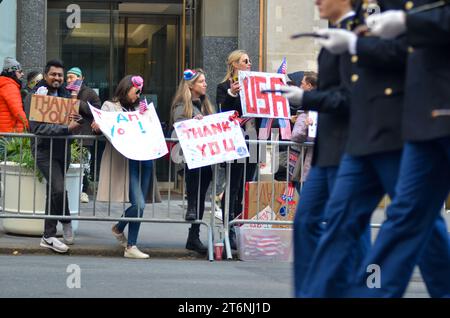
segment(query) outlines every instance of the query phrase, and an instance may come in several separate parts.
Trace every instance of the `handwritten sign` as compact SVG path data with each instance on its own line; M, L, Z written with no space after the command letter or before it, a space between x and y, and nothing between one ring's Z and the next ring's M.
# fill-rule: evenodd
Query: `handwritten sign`
M79 114L79 100L56 97L52 96L42 95L32 95L31 99L30 110L30 120L33 121L50 123L55 124L68 125L70 122L69 115L73 113Z
M286 85L284 75L282 74L255 72L251 72L239 71L239 82L242 88L240 95L243 114L243 117L277 118L290 118L290 110L288 100L279 93L261 93L261 90L268 89L276 90Z
M312 125L309 125L308 128L308 137L312 138L316 138L317 131L318 117L318 113L314 111L309 111L308 113L308 117L311 121L312 119Z
M89 105L95 121L99 126L106 138L110 141L114 148L127 158L140 161L157 159L167 154L168 151L164 136L159 119L152 103L146 109L143 115L139 111L129 112L109 112L99 110Z
M206 116L201 120L193 119L175 123L174 127L179 140L189 169L192 169L224 162L242 158L249 157L249 153L239 122L229 119L235 112L230 112L220 113L212 115Z

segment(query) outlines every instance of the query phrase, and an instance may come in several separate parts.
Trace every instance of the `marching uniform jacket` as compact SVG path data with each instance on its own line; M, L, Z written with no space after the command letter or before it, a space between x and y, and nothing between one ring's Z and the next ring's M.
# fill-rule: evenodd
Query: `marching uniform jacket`
M321 167L329 167L338 166L346 145L348 129L348 114L350 102L350 75L351 67L349 54L334 55L323 48L319 54L318 63L318 85L316 90L306 91L303 98L302 109L307 110L319 111L317 133L314 148L312 164ZM335 27L349 30L353 30L358 23L357 17L353 16L345 19Z
M445 137L450 137L450 116L443 116L434 118L430 115L434 109L450 109L450 5L416 14L408 14L406 19L407 25L407 39L409 46L408 73L406 85L405 108L403 116L403 135L406 141L422 141ZM416 1L405 1L405 10L410 10L422 5L436 2L436 0L418 0Z
M350 155L357 156L367 155L402 149L403 142L401 132L401 121L403 108L406 65L408 53L408 46L405 37L389 40L385 40L370 36L358 37L356 48L356 54L351 57L353 72L350 78L352 85L351 94L350 124L349 135L346 150ZM399 9L402 5L397 1L387 1L377 1L382 11L389 9Z

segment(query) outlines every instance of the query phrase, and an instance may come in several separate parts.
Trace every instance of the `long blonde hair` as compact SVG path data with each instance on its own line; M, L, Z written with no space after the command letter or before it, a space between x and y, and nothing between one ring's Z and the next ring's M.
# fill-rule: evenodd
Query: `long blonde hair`
M236 70L233 64L234 63L239 63L240 60L243 55L248 55L248 53L244 50L235 50L229 54L226 64L227 66L227 72L222 82L226 82L234 76Z
M170 123L172 126L174 122L173 118L174 112L176 107L183 103L184 107L184 118L192 118L193 114L192 94L190 88L191 86L195 84L201 75L206 76L202 69L198 68L199 69L195 69L196 74L189 80L182 79L179 85L175 95L172 102L171 109L171 118ZM214 109L211 103L206 95L201 98L201 111L203 115L209 115L214 113Z

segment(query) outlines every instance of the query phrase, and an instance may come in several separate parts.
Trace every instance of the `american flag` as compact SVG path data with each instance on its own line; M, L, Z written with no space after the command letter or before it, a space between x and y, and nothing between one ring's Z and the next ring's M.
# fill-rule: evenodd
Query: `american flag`
M269 138L272 125L274 119L272 118L263 118L260 125L259 133L258 138L261 140L266 140Z
M139 104L139 112L141 115L145 113L145 112L148 108L146 99L142 100L141 100Z
M277 72L277 73L282 74L287 74L287 62L286 57L284 57L282 63L279 68Z
M282 204L286 204L286 202L290 205L296 204L296 202L294 200L294 193L295 189L292 183L289 183L288 186L285 191L278 199L276 200Z
M280 128L280 132L282 139L286 140L290 140L291 138L291 127L289 119L286 119L280 118L278 119Z
M78 92L81 88L83 80L78 79L73 82L67 85L66 88L67 90L74 91Z
M247 256L251 256L255 257L260 256L283 256L286 252L286 246L278 235L256 235L248 234L244 235L245 245L244 254Z
M291 130L290 121L287 119L281 119L281 118L278 120L280 128L280 133L282 137L282 139L289 140L291 139ZM284 57L282 63L279 68L277 72L278 74L282 74L286 75L287 73L287 62L286 57Z

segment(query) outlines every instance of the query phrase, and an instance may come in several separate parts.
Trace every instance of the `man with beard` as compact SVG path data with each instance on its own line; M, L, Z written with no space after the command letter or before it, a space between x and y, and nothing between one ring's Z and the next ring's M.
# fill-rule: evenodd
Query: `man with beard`
M69 166L71 157L70 148L70 143L65 139L37 138L31 141L32 152L36 160L37 166L47 181L46 204L46 215L63 215L70 216L67 193L64 189L64 180L65 174ZM29 112L32 94L47 95L57 97L70 98L71 93L63 88L64 76L64 67L61 61L56 60L52 60L46 63L44 74L44 79L37 84L32 93L27 98L25 103L28 116ZM60 253L66 253L69 249L66 244L73 244L74 239L70 220L60 220L63 226L63 236L65 244L56 238L57 226L58 219L46 219L44 233L39 246L48 248ZM69 125L54 124L42 122L30 121L30 131L36 135L51 136L62 136L75 134L79 131L80 125L77 121L79 116L74 116ZM80 114L86 114L86 109L80 109Z

